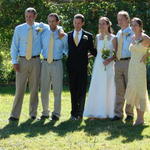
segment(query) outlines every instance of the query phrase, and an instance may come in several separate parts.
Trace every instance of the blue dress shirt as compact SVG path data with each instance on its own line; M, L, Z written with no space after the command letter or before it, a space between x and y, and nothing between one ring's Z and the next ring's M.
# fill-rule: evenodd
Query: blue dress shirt
M124 58L131 57L131 52L129 50L129 46L132 40L132 37L134 33L133 32L130 26L128 27L121 31L123 32L120 31L122 30L119 30L116 36L118 39L120 35L122 32L123 34L123 42L122 51L121 58Z
M61 59L63 58L63 54L67 55L68 53L68 45L67 34L65 34L65 35L61 40L59 37L59 29L61 28L57 28L54 32L54 42L53 55L53 59ZM48 57L48 53L50 40L51 33L53 32L50 28L50 27L44 31L42 35L42 52L41 52L44 58L47 58Z
M26 54L27 45L28 35L28 31L31 26L26 23L16 26L13 37L11 47L11 52L12 62L13 64L17 64L18 62L18 56L25 56ZM48 25L41 23L34 22L34 24L32 26L33 31L33 35L32 52L32 56L35 56L40 55L41 51L41 35L44 30L49 27L48 26ZM43 31L42 30L42 32L38 31L39 26Z

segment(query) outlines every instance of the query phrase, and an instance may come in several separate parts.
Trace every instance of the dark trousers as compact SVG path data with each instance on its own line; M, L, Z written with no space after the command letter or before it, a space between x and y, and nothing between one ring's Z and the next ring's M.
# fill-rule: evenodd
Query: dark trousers
M81 70L69 71L69 84L71 96L71 107L72 105L71 115L75 117L82 117L83 115L85 100L86 95L87 79L87 69L85 69Z

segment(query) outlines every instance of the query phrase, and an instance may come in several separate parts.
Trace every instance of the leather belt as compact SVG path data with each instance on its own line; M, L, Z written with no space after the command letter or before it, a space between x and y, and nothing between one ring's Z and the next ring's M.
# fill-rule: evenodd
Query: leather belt
M39 55L35 55L37 56L33 56L30 58L39 58L41 56ZM26 56L18 56L21 58L26 58Z
M53 61L58 61L62 59L60 59L53 59ZM45 58L42 60L47 61L47 59Z
M120 62L122 60L129 60L130 58L131 57L127 57L125 58L120 58Z

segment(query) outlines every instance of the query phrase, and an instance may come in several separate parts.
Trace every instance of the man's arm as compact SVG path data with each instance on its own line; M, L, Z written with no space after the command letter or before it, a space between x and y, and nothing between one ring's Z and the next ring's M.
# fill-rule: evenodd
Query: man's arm
M90 52L93 56L96 56L97 55L97 51L95 47L94 46L94 42L93 37L94 36L90 35L87 37L89 38L88 41L88 46L89 44L88 48Z
M65 32L65 35L63 39L62 39L64 47L63 50L63 55L64 53L67 57L68 55L68 36Z
M63 26L57 26L59 35L59 38L62 39L65 35L65 33L62 27Z
M18 29L16 26L14 33L11 46L11 53L12 63L15 70L15 71L19 71L19 66L17 58L18 58L19 48L19 38L18 33Z

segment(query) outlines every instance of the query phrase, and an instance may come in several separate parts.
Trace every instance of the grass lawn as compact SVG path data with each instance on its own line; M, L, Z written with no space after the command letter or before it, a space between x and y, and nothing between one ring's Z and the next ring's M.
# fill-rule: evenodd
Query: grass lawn
M32 121L28 119L29 94L26 92L24 99L23 107L20 119L19 124L9 124L8 119L12 106L15 91L14 87L6 86L0 86L0 150L150 150L150 114L145 113L145 125L137 127L132 127L132 125L124 122L113 122L109 120L103 120L89 121L85 119L82 121L69 121L70 113L70 96L69 91L65 90L62 95L62 115L59 121L55 123L49 120L41 121L36 120ZM50 108L53 110L53 94L51 94ZM39 102L38 115L40 117L42 109L41 106L41 102Z

